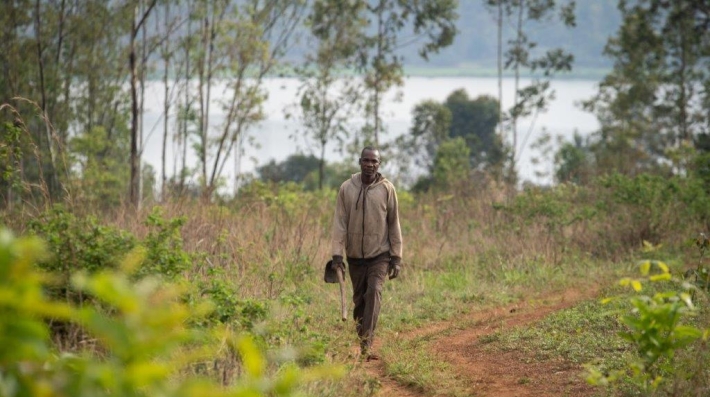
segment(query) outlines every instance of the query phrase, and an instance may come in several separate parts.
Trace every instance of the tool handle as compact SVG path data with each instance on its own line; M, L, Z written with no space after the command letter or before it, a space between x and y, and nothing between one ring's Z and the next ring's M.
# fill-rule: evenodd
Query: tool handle
M341 312L341 320L346 322L347 318L347 313L345 299L345 285L344 280L343 273L339 268L336 272L340 289Z

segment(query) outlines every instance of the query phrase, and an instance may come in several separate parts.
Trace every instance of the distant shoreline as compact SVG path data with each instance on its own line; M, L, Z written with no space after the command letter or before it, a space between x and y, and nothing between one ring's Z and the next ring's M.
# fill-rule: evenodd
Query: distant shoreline
M404 67L404 75L407 77L465 77L490 78L497 78L498 74L497 69L487 67L465 66L459 67ZM567 73L560 73L554 76L551 80L590 80L599 81L605 77L611 70L606 68L579 68ZM507 70L502 73L504 78L515 77L511 71ZM530 78L530 74L521 73L521 78Z
M414 77L435 78L450 78L454 77L463 78L497 78L497 68L464 65L456 67L414 66L404 66L404 78ZM567 80L601 81L612 69L605 68L577 68L570 72L557 74L552 77L552 81ZM286 67L267 74L264 78L299 78L290 68ZM157 81L163 79L159 71L153 71L147 78L151 81ZM344 77L358 75L352 71L341 71L339 74ZM511 71L507 70L502 73L504 78L513 78L514 74ZM521 71L520 78L527 79L534 75ZM170 75L169 79L175 79L175 75Z

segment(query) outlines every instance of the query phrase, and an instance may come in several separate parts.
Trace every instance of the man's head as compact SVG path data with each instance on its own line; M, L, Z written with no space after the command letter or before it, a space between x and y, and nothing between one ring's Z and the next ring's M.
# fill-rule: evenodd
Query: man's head
M360 159L359 160L359 164L361 169L362 175L368 178L374 178L377 172L380 165L380 157L379 150L371 146L367 146L362 150Z

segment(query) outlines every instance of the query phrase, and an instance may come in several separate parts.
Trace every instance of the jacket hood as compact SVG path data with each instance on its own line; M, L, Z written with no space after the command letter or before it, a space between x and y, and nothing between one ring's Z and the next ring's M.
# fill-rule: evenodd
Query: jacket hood
M362 187L361 175L361 171L357 173L351 175L351 181L358 187ZM381 174L381 173L377 172L375 181L369 187L373 187L380 184L388 180Z

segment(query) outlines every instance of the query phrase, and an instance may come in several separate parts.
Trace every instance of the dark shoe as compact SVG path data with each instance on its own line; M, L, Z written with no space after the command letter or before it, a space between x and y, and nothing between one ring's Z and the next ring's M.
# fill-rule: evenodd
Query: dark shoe
M377 361L380 360L380 357L377 355L373 353L369 353L371 354L367 354L366 359L367 362L373 361Z

